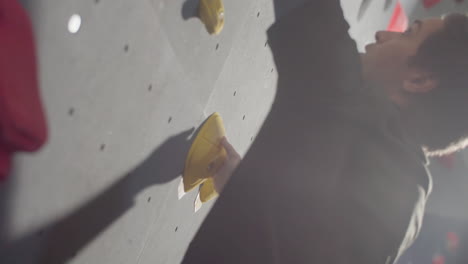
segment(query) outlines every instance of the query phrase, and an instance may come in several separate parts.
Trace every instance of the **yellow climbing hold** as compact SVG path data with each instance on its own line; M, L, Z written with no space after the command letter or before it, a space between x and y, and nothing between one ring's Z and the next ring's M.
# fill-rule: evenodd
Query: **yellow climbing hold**
M215 35L219 34L222 30L224 26L225 15L224 12L224 8L222 0L200 0L199 12L199 16L203 23L204 23L207 30L210 34L215 34Z
M200 199L202 203L204 203L218 196L218 194L215 189L214 185L214 181L213 178L209 178L204 182L199 191L200 193Z
M214 176L214 174L224 163L227 156L226 152L220 143L222 138L225 136L225 131L221 116L217 113L213 113L202 126L200 130L192 144L185 162L185 167L183 175L184 191L187 192L198 186Z

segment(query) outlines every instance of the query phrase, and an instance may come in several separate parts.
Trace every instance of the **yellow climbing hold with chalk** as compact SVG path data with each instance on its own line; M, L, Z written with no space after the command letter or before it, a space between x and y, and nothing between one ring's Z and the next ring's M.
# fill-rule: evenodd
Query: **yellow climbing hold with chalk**
M213 113L202 126L199 132L196 136L193 142L186 159L183 177L184 191L187 192L202 184L204 184L200 190L200 198L202 202L207 201L217 195L216 191L214 189L213 177L215 172L223 165L227 157L226 151L224 149L221 144L221 140L226 134L221 116L217 113Z
M207 30L210 34L215 34L215 35L219 34L222 30L224 26L225 17L224 10L224 6L222 0L200 0L199 12L199 16L202 22L204 23Z
M214 185L214 181L211 177L204 182L199 191L200 193L200 201L204 203L218 196L218 194L215 189Z

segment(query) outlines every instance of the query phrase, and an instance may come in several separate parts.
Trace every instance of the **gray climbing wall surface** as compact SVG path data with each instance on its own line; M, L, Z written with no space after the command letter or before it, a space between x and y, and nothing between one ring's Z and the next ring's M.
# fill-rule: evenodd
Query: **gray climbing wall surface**
M31 17L37 41L41 90L49 123L50 141L39 153L16 155L14 171L8 182L0 186L0 230L5 248L21 263L37 263L44 259L73 263L179 263L194 234L211 206L211 201L195 214L193 208L196 190L178 200L177 189L183 164L190 142L187 136L212 112L220 112L224 119L229 139L242 155L247 151L266 115L273 99L277 77L265 31L275 20L272 0L251 1L247 0L225 1L226 25L220 36L209 36L198 19L192 18L197 6L197 0L138 0L134 1L118 0L22 0ZM383 10L383 1L374 1L361 21L356 20L360 0L341 0L345 15L352 27L350 31L361 49L368 42L373 41L374 31L386 28L395 2L388 10Z

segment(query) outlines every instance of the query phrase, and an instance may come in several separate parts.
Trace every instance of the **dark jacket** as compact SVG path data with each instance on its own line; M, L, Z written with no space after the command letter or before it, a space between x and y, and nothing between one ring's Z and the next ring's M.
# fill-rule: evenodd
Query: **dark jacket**
M400 112L380 91L364 87L362 82L360 60L355 43L348 34L349 27L344 19L338 0L323 0L305 4L276 22L268 31L269 41L279 75L277 93L273 106L255 141L214 206L189 247L183 263L321 263L363 263L375 264L393 263L415 238L420 229L426 198L432 186L425 166L426 160L421 148L413 144L400 123Z

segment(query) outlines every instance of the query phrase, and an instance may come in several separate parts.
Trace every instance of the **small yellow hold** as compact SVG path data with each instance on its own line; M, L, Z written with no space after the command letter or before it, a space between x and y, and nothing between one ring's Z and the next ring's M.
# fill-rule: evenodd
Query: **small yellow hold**
M219 34L222 30L224 26L225 15L224 14L224 8L222 0L200 0L199 12L199 16L202 22L204 23L207 30L210 34L215 34L215 35Z
M206 121L201 128L198 134L195 138L190 149L185 163L185 167L183 177L184 191L187 192L204 183L209 179L211 180L217 170L223 165L227 155L226 151L221 145L221 140L225 135L225 129L221 118L218 113L213 113ZM205 198L212 195L203 195Z

